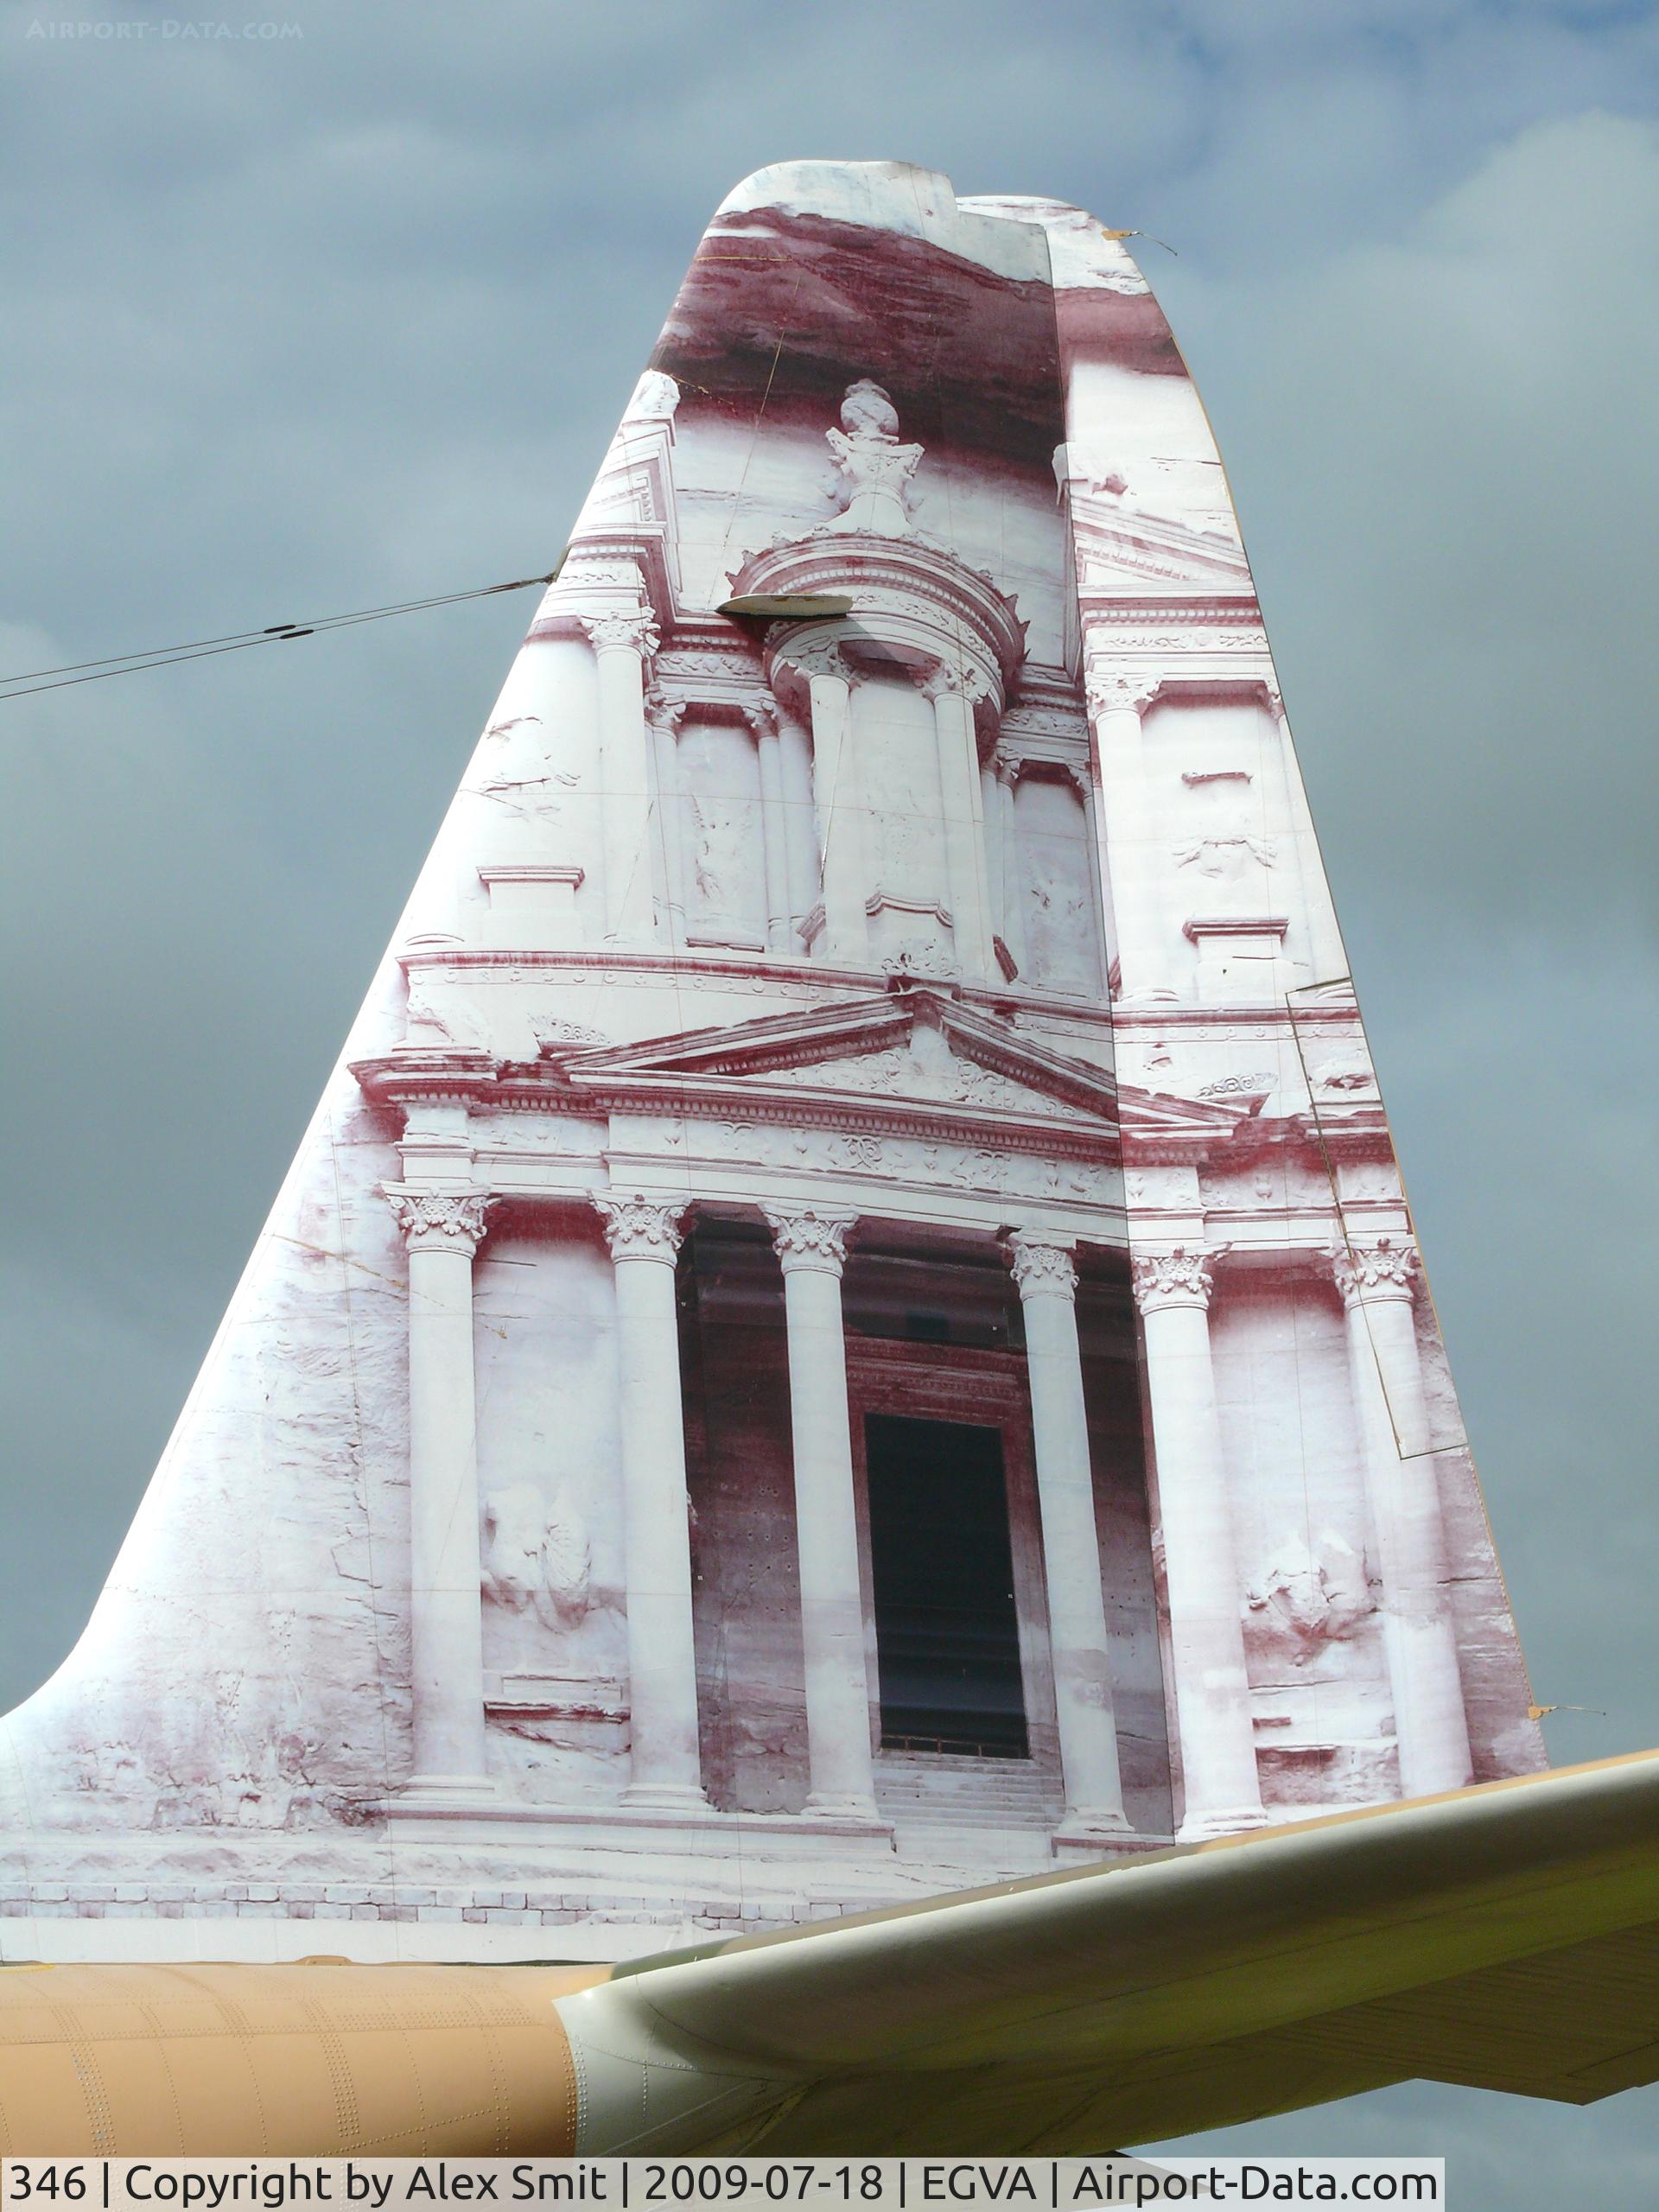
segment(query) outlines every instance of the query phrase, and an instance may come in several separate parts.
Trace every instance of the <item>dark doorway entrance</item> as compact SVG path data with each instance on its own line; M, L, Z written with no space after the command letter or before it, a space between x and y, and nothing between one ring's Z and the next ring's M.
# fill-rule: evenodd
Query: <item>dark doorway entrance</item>
M1023 1758L1028 1751L1001 1436L997 1429L969 1424L873 1413L865 1416L872 1571L879 1668L881 1742L886 1748Z

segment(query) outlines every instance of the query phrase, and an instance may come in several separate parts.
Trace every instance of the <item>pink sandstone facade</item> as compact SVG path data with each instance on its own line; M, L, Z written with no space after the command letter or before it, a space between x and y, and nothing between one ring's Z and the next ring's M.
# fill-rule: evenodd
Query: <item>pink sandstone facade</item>
M1243 550L1205 418L1161 314L1122 242L1078 210L1038 200L956 200L944 179L901 166L793 163L734 192L702 243L90 1625L59 1674L0 1725L0 1956L397 1955L606 1958L1540 1767L1540 1738ZM717 612L733 593L849 594L844 619L746 621Z

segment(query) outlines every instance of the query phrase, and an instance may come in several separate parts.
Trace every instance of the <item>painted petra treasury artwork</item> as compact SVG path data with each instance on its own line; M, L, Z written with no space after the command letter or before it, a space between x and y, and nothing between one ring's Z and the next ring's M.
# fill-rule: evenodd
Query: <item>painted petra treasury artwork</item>
M748 179L708 229L87 1630L57 1675L0 1725L0 1946L10 1957L517 1957L606 1961L1541 1769L1540 1736L1237 525L1207 422L1163 315L1122 240L1077 209L1037 199L969 199L905 166L795 163Z

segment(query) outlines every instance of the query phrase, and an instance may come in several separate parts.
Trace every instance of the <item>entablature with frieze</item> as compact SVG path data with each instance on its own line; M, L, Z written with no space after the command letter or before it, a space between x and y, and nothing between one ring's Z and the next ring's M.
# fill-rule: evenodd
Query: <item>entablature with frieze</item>
M1258 687L1264 703L1277 711L1278 693L1268 644L1257 603L1252 594L1160 599L1084 591L1080 601L1084 640L1083 657L1091 706L1107 702L1109 687L1116 686L1137 704L1151 703L1166 686Z
M409 946L397 956L412 989L419 978L427 986L463 988L481 985L555 982L573 988L596 987L610 991L666 989L750 997L804 1005L868 994L872 985L869 971L818 961L767 954L763 962L750 951L702 948L695 951L575 948L502 948L447 944L437 947Z
M1112 1009L1113 1029L1126 1038L1167 1028L1201 1033L1228 1039L1286 1037L1306 1030L1326 1036L1357 1033L1359 1014L1353 996L1309 1001L1299 991L1273 1002L1256 1001L1236 1006L1168 1000L1133 1004L1119 1001Z
M861 1219L967 1231L995 1238L1011 1217L1057 1236L1121 1247L1126 1240L1122 1179L1115 1161L1025 1154L1006 1147L836 1128L786 1126L753 1117L697 1119L641 1112L613 1116L575 1146L567 1128L563 1149L515 1141L516 1119L486 1116L467 1171L468 1185L493 1198L533 1204L581 1205L612 1186L741 1214L830 1207Z
M606 1155L612 1179L632 1187L692 1193L700 1204L738 1211L831 1204L863 1219L950 1228L995 1236L1012 1214L1060 1234L1121 1247L1125 1237L1122 1177L1113 1161L1041 1157L988 1144L967 1144L843 1129L793 1128L748 1118L676 1124L631 1118L616 1125Z
M1091 775L1091 750L1087 715L1080 687L1060 670L1023 671L1018 691L1005 710L996 732L994 763L999 774L1015 780L1029 768L1046 768L1063 772L1086 783Z
M395 957L411 989L463 989L474 987L554 985L642 993L655 989L748 998L790 1006L840 1003L868 995L880 979L872 971L816 958L711 947L692 950L558 947L517 948L448 943L404 944ZM1024 983L981 985L951 979L938 982L964 1005L1006 1020L1025 1031L1100 1039L1109 1045L1115 1016L1108 1004L1080 1004L1077 996Z
M776 709L777 701L768 683L758 643L752 643L728 620L683 616L664 632L653 668L653 695L666 706L692 714L707 708L722 709L740 718Z
M1310 1268L1323 1285L1330 1287L1330 1253L1346 1238L1407 1230L1403 1203L1398 1197L1356 1205L1341 1199L1315 1160L1281 1160L1269 1176L1199 1163L1153 1162L1132 1156L1125 1161L1123 1188L1128 1232L1134 1247L1160 1249L1178 1242L1204 1252L1224 1281L1255 1268L1292 1265Z

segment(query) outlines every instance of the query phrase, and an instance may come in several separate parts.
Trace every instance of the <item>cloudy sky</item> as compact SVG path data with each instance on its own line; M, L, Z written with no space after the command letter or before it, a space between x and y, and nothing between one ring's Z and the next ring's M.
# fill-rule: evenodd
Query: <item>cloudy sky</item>
M500 579L550 565L709 211L743 173L791 156L899 156L946 170L963 192L1041 192L1157 235L1142 254L1204 390L1229 464L1540 1700L1580 1707L1546 1724L1560 1761L1659 1744L1659 1518L1652 1440L1659 1233L1655 1147L1659 645L1652 547L1659 498L1659 0L841 0L834 9L651 0L640 7L242 0L229 23L86 8L0 8L3 445L10 485L0 666L18 671ZM518 637L527 601L474 607L5 704L5 1373L0 1494L0 1709L50 1671L84 1620ZM1414 2087L1242 2133L1261 2148L1446 2152L1460 2209L1554 2204L1605 2174L1611 2203L1659 2196L1659 2090L1577 2113Z

